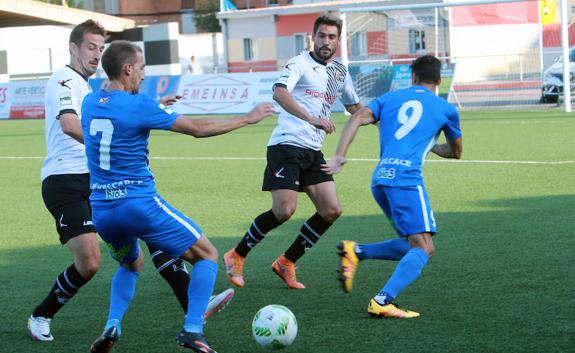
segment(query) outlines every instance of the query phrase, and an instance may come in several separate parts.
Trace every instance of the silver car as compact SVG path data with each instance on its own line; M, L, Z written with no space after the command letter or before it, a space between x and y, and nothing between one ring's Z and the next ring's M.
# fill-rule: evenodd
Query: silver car
M541 103L557 103L560 95L563 93L563 59L561 56L556 62L544 71L541 99L540 98ZM575 48L572 48L569 53L570 71L571 92L574 92L575 86Z

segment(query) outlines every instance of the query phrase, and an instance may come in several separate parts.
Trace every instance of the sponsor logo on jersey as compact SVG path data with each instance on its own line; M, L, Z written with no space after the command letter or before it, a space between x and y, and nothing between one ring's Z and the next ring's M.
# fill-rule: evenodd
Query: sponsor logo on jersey
M393 165L398 165L407 167L411 167L412 163L410 160L405 160L392 157L386 157L381 160L380 165L386 164Z
M68 86L67 83L73 79L68 79L66 80L59 80L58 83L60 85L63 87L65 87L69 89L70 89L72 88Z
M109 189L105 191L107 200L113 200L122 198L126 196L127 196L128 192L126 188L121 188L123 189Z
M285 65L285 69L290 70L291 70L291 66L295 64L292 63L289 63Z
M65 105L72 105L72 98L70 92L64 92L59 95L60 105L64 106Z
M92 221L84 221L83 224L83 226L91 226L93 225Z
M313 70L316 72L318 71L316 70L320 67L319 66L315 66L314 68L313 66Z
M110 103L109 102L109 97L100 97L99 99L99 103L104 104Z
M315 98L323 99L324 100L329 104L333 104L336 98L336 96L327 95L326 93L312 90L310 89L306 89L305 92L306 95L309 95Z

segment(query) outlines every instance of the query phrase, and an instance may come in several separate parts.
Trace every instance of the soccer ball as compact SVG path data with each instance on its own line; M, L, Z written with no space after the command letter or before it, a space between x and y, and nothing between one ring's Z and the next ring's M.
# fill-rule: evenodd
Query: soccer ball
M298 327L296 319L294 315L287 307L280 305L269 305L260 309L256 314L252 323L252 334L257 343L266 348L272 350L282 349L292 344L297 335Z

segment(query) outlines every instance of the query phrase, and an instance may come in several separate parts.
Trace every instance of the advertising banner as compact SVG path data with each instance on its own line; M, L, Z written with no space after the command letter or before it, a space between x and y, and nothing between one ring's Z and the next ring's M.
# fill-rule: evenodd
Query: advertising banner
M176 94L180 80L180 76L147 76L141 84L139 92L148 95L157 99L169 94ZM90 79L89 83L93 92L101 89L105 89L109 83L108 79L100 78L95 79Z
M44 118L44 98L47 80L31 80L29 81L15 81L10 83L10 88L8 91L8 100L10 103L10 108L9 113L10 119L35 118Z
M272 86L279 76L279 72L259 72L255 73L242 73L207 75L197 75L183 76L177 93L182 96L181 100L173 106L173 110L182 114L235 114L248 112L257 104L265 101L272 102Z
M8 97L9 91L9 84L7 83L3 83L5 84L0 84L0 119L7 119L9 116L10 106Z

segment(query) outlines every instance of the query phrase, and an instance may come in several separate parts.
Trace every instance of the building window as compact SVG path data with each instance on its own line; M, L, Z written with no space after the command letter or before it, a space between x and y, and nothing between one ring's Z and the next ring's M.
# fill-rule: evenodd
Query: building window
M243 42L244 50L244 61L250 61L254 59L254 49L253 40L250 38L244 38Z
M367 37L366 32L356 32L351 35L350 43L351 41L351 56L363 56L367 55Z
M294 39L295 51L296 55L302 52L306 49L306 44L305 42L306 38L306 34L305 33L303 34L296 34L294 35Z
M410 29L409 32L409 49L410 53L417 53L421 51L425 51L426 47L425 32L424 30L418 30Z

